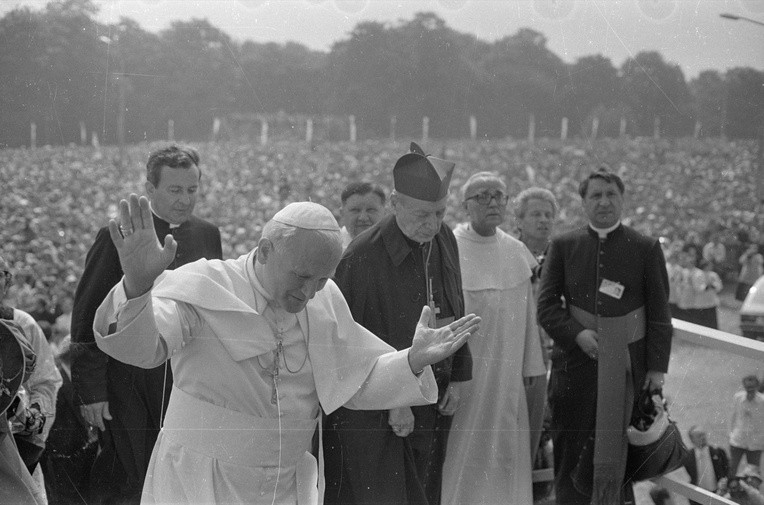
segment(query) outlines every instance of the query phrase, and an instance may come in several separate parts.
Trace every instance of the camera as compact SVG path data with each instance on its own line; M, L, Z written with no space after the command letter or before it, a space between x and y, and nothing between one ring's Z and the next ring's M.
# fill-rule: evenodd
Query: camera
M762 481L757 476L736 476L738 477L733 477L728 480L727 487L729 494L731 498L744 498L747 496L746 492L740 484L741 480L754 489L758 489Z
M740 498L745 497L745 493L744 489L740 486L740 481L747 479L744 477L733 477L728 480L727 487L729 493L731 498Z

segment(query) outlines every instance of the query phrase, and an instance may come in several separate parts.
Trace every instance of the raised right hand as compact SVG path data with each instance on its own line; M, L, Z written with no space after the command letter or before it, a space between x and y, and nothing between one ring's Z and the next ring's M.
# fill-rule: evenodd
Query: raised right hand
M112 420L109 410L109 402L95 402L97 403L82 405L80 407L80 412L83 418L88 425L99 429L104 432L106 428L104 420Z
M178 245L169 233L164 239L164 246L161 246L157 238L148 199L144 196L139 197L133 193L129 197L129 202L123 199L119 204L119 221L111 219L108 226L111 238L117 250L124 275L124 288L128 299L137 297L147 292L152 288L154 281L172 262Z

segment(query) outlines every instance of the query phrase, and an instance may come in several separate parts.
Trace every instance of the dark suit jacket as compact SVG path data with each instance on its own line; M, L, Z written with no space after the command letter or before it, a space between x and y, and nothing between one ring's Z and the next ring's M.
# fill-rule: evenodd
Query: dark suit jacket
M404 439L396 436L388 425L388 411L357 411L341 408L327 416L324 434L326 489L325 503L329 504L352 503L394 503L423 504L436 502L440 489L440 476L446 445L450 417L439 417L436 404L412 407L416 425L415 433ZM424 248L407 240L397 224L394 215L389 215L354 239L347 248L336 271L335 280L346 299L354 320L398 350L410 347L422 309L428 302L424 266ZM453 316L457 319L465 315L457 243L452 231L443 224L434 241L430 265L439 264L440 268L432 267L434 298L444 317ZM471 380L472 360L467 343L452 356L432 366L441 398L450 382Z
M727 455L724 449L712 446L709 446L709 451L712 463L714 475L716 481L728 475L729 469L729 463ZM692 484L698 485L698 473L697 462L694 448L689 451L684 460L683 464L689 475ZM696 504L697 502L691 501L691 504Z
M107 226L99 230L94 243L87 255L84 271L76 291L71 324L71 337L73 349L73 357L71 369L75 401L77 405L108 401L107 384L107 366L110 358L96 346L92 327L96 310L113 286L117 284L123 276L117 251L111 239ZM172 230L167 222L153 214L155 229L161 243L168 233L172 233L178 244L175 260L167 268L171 270L202 258L213 259L222 259L222 251L220 233L217 227L208 222L193 216L189 220Z

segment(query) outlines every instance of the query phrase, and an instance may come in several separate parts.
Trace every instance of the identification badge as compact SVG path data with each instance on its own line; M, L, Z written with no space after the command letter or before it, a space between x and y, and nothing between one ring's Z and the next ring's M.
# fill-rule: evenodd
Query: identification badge
M600 292L616 299L620 300L623 294L625 287L621 284L617 282L611 281L603 278L599 290Z

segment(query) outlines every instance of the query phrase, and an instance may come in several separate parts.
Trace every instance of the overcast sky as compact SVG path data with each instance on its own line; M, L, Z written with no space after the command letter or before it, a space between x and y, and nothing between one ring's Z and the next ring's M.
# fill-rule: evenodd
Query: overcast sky
M735 21L719 18L720 13L730 13L764 22L764 0L397 0L96 0L100 8L99 19L104 22L115 22L122 16L134 19L146 30L157 31L168 27L171 21L205 18L238 41L249 39L259 42L272 41L278 42L297 41L313 49L328 51L333 42L345 38L356 24L364 20L395 22L400 19L411 19L415 12L434 11L452 28L477 35L481 40L492 41L515 33L519 28L530 27L546 35L550 49L568 63L584 55L601 54L609 57L618 68L628 57L645 50L657 50L669 61L680 65L688 80L706 69L725 70L732 67L743 66L764 70L764 27L744 20ZM21 4L41 9L46 0L0 0L0 15Z

